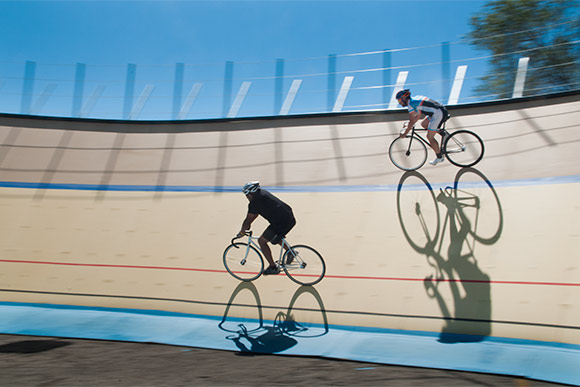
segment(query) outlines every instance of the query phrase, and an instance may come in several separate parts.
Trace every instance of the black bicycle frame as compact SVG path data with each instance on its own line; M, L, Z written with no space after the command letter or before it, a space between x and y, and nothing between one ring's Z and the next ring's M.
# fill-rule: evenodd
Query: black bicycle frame
M430 143L417 133L416 132L415 134L416 130L414 125L412 128L411 137L411 141L410 139L408 149L406 152L406 156L410 156L410 151L413 139L416 135L416 138L423 142L426 146L431 147ZM445 124L447 120L446 120L441 124L441 128L437 129L437 133L438 133L443 136L446 133ZM428 129L418 129L421 130L428 131ZM443 149L441 149L441 152L444 153Z

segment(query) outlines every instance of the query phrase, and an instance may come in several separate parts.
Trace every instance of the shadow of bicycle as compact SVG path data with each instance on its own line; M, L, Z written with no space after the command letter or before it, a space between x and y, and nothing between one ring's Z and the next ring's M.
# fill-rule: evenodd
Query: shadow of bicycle
M399 220L405 237L412 248L419 253L424 255L433 272L424 278L425 291L429 297L436 300L442 313L445 323L438 341L449 343L480 341L491 334L492 308L490 277L479 267L476 250L479 244L492 245L499 240L503 226L503 214L499 198L492 184L483 173L473 168L460 169L455 178L453 187L445 187L435 191L427 179L417 171L407 172L400 178L397 194L397 204Z
M225 339L232 340L242 355L279 353L295 346L298 340L323 336L329 332L327 316L321 296L313 286L301 286L294 294L287 309L278 311L274 320L270 322L265 321L263 317L263 309L278 309L278 307L264 307L261 302L259 294L254 284L249 282L242 282L234 290L228 302L222 319L218 326L221 330L230 333ZM298 301L303 302L307 295L311 295L308 305L314 304L314 307L298 307ZM319 320L323 323L312 324L305 321ZM320 315L316 320L312 318L313 313ZM232 313L233 308L239 309L237 313ZM234 302L238 297L242 300ZM245 303L241 301L247 300L250 302ZM302 323L300 315L304 318Z

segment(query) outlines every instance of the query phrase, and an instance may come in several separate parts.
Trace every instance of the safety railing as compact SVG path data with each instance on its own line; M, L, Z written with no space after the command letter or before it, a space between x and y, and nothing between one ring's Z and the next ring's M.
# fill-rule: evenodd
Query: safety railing
M512 98L578 89L580 82L563 82L546 87L536 88L527 86L526 77L542 72L558 72L578 67L578 61L570 61L550 66L537 66L534 62L534 54L545 47L493 55L477 55L465 41L408 48L294 59L278 59L270 61L151 65L147 64L105 65L77 64L49 64L30 61L23 63L0 61L0 112L52 116L136 120L174 120L228 118L359 111L385 110L398 108L394 95L400 88L411 88L415 94L426 95L448 105ZM513 68L504 71L505 78L513 81L512 95L483 93L476 90L487 70L489 61L496 56L507 56L513 60ZM559 44L578 46L579 40Z

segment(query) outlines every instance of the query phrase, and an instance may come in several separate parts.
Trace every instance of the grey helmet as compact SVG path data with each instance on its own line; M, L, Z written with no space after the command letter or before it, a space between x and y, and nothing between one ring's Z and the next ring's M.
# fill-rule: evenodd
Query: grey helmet
M242 192L246 195L256 192L259 188L260 190L260 185L259 181L253 181L246 183L243 187Z

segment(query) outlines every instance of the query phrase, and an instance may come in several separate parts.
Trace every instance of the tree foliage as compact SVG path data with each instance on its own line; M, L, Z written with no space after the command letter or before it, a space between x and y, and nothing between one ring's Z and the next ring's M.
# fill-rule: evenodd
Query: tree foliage
M580 24L578 0L492 0L484 5L480 13L471 17L470 22L472 30L468 35L471 44L477 49L490 52L490 71L481 78L482 83L476 88L476 93L494 98L508 98L512 95L519 57L529 57L528 73L526 79L524 95L580 89Z

